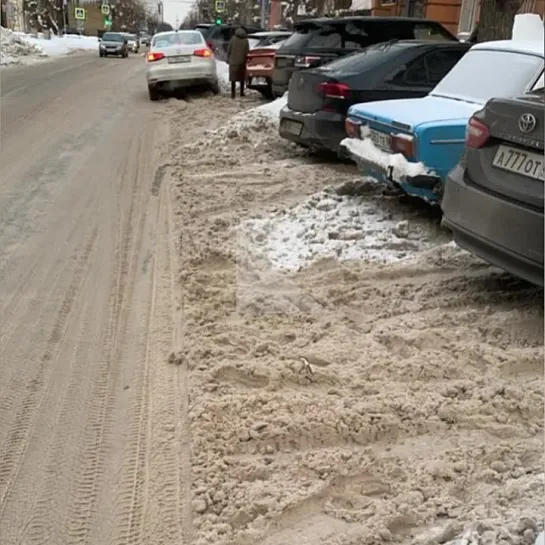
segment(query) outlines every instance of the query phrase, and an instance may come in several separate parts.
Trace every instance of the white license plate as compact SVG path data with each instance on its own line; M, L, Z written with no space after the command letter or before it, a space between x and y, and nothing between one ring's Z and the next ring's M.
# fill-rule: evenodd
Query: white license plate
M545 160L543 154L525 151L509 146L500 145L491 164L495 167L501 169L527 177L538 180L545 181Z
M282 122L282 127L286 132L299 136L301 133L302 129L302 125L301 123L290 120L284 119Z
M384 149L390 150L390 135L385 133L380 132L375 130L361 127L363 132L362 137L366 137L370 139L377 147Z
M189 62L190 60L190 56L175 56L171 57L168 57L168 61L170 64L185 63Z
M252 79L252 84L257 85L265 85L267 84L267 80L263 77L257 77Z

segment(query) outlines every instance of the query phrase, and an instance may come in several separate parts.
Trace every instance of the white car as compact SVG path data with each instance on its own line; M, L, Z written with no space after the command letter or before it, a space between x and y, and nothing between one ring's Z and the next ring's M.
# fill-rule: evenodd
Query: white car
M146 55L146 75L150 100L157 100L162 92L171 92L178 88L189 87L196 85L207 85L215 94L219 93L219 89L215 58L200 32L192 30L162 32L154 35L149 51Z

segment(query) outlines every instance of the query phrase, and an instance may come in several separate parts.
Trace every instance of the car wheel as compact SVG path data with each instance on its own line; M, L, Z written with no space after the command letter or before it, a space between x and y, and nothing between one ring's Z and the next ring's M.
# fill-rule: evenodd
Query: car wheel
M102 57L104 56L102 52L99 52L99 57L103 58Z
M219 83L216 81L215 83L211 84L210 89L214 95L216 95L220 94L220 90Z
M149 97L151 101L155 101L159 100L159 93L157 89L157 88L148 85L148 89Z

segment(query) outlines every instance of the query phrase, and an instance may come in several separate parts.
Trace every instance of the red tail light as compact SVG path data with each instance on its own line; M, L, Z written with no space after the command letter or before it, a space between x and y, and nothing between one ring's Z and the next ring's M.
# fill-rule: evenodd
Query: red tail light
M160 60L164 58L166 56L161 52L149 52L146 58L148 62L152 62Z
M337 83L323 82L318 85L316 90L320 94L327 98L345 99L349 97L351 93L351 89L346 85L341 83Z
M193 54L194 56L203 57L210 57L212 56L212 52L211 50L207 48L202 48L204 49L199 49L194 51Z
M407 135L403 134L392 134L390 138L390 148L393 153L400 153L408 159L413 158L415 154L414 144L414 140L412 136Z
M490 137L490 134L488 126L473 116L469 121L466 130L466 146L474 148L481 148L487 142Z
M360 136L360 125L354 122L348 118L346 118L345 121L345 131L347 135L351 138L359 138Z

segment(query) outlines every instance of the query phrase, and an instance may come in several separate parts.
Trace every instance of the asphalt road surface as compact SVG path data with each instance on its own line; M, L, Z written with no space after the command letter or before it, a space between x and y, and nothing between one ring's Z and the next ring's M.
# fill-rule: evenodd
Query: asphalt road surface
M168 199L163 198L161 161L170 130L165 108L148 100L142 55L121 59L83 55L22 67L1 70L0 231L0 541L2 545L54 545L177 544L190 540L191 524L184 477L189 470L184 429L187 419L185 368L168 365L168 354L176 348L173 239ZM175 415L175 426L164 426L165 415Z

